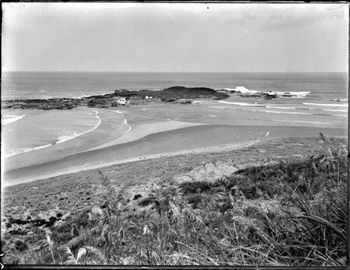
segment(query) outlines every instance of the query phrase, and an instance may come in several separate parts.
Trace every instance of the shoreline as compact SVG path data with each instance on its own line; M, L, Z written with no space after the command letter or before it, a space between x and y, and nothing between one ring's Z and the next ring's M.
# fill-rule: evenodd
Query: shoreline
M17 154L6 157L2 160L6 162L6 170L19 167L16 164L21 164L24 166L28 166L62 158L66 156L89 150L91 148L107 142L120 136L125 132L125 127L122 123L123 119L117 114L101 109L80 108L76 110L80 110L95 114L94 115L94 122L97 113L98 117L98 123L84 131L77 134L78 136L63 141L52 143L31 151L22 152Z
M79 134L73 138L60 142L48 144L31 150L4 157L6 165L6 171L19 168L18 164L23 165L20 167L27 167L47 162L61 159L69 156L123 144L137 141L150 135L188 127L203 125L204 124L170 120L159 120L143 123L136 123L131 119L132 124L129 124L123 112L116 110L97 109L93 111L99 115L99 125L83 133Z
M184 155L196 154L211 153L219 153L226 152L234 150L241 149L254 145L263 141L261 140L253 140L250 141L228 145L219 145L210 147L194 149L195 150L187 150L157 154L153 154L149 155L132 158L121 160L111 162L100 165L92 165L87 168L83 167L67 170L63 173L54 173L32 178L28 178L24 181L18 181L14 184L6 185L3 183L5 188L10 186L14 186L20 184L36 182L37 181L55 177L68 175L79 172L88 172L93 170L106 168L115 165L131 163L139 161L159 159L165 157L174 157Z
M179 121L171 120L165 121L159 121L151 123L140 124L136 125L129 125L129 129L121 136L106 143L90 149L88 151L94 150L101 149L114 146L121 144L137 141L150 135L158 134L158 133L176 130L189 127L193 127L197 126L208 125L201 123L195 123Z
M93 110L91 111L95 112L95 116L98 120L97 124L92 128L86 131L80 133L74 136L67 139L62 139L57 141L55 144L59 144L76 138L89 133L93 131L99 127L102 122L102 119L98 116L98 112L97 110ZM63 137L62 135L61 137Z
M81 136L89 133L97 129L100 125L102 121L100 117L98 115L98 111L94 109L92 110L95 114L95 116L98 120L97 124L93 127L92 128L85 131L79 133L74 135L72 136L67 135L63 135L57 138L57 141L54 142L49 144L44 145L26 149L19 151L15 153L4 156L6 158L7 158L19 155L20 154L27 153L45 148L46 148L59 144L75 139ZM20 117L18 120L21 119Z
M335 137L345 137L346 130L342 129L291 127L283 127L263 126L259 127L245 126L211 125L200 125L151 134L138 140L111 146L105 148L82 152L74 155L64 157L60 159L7 171L3 175L3 179L7 179L6 186L14 185L21 182L27 182L45 178L55 175L56 176L66 174L67 172L75 172L93 169L145 159L159 158L165 156L169 156L194 153L219 151L225 149L237 149L237 146L246 144L253 141L277 138L296 137L315 137L322 131L326 136Z
M119 189L123 187L129 190L131 199L135 194L147 195L147 191L156 185L170 180L180 184L184 181L212 181L231 174L236 171L249 167L254 167L272 164L283 160L300 161L311 156L323 153L323 146L318 137L290 137L270 139L243 145L237 145L229 149L220 149L216 152L208 152L180 154L171 156L164 155L159 157L139 160L135 160L98 168L64 174L34 181L5 186L2 185L3 202L6 206L6 213L16 218L26 219L28 214L41 217L55 216L58 212L63 214L95 205L97 201L102 201L98 191L102 185L100 171L111 180L112 187ZM346 138L331 140L337 145L346 144Z
M27 115L24 114L20 115L7 115L9 116L13 116L7 119L2 119L1 124L3 126L5 126L9 124L17 121L25 117Z
M78 244L86 246L90 242L99 243L101 236L95 231L96 225L101 231L113 228L118 235L119 225L131 224L125 231L129 234L123 239L138 241L137 248L150 237L140 239L139 235L154 221L164 222L164 217L169 219L175 214L191 223L199 216L198 223L203 223L210 212L214 218L210 227L200 227L193 230L192 235L206 235L209 228L217 228L219 220L223 220L222 231L228 228L233 221L240 220L239 227L248 226L242 234L251 233L251 227L267 234L271 229L266 223L266 215L276 224L291 217L299 218L305 216L305 205L313 208L306 213L317 213L337 203L335 207L331 208L332 214L344 208L346 177L346 154L342 151L340 173L328 174L328 166L320 161L325 153L325 141L317 138L292 138L270 141L246 148L227 153L223 152L211 155L201 154L172 157L165 157L160 160L145 160L137 162L117 165L97 171L87 171L19 185L7 187L3 201L4 209L2 217L10 259L12 243L29 240L34 247L39 239L45 239L42 228L47 228L53 234L52 241L59 248ZM316 190L310 188L310 193L305 195L303 185L299 190L300 178L308 174L313 167L315 171ZM345 147L346 140L336 140L328 138L334 148L332 152L337 152ZM288 234L293 249L298 227ZM293 205L285 204L291 193L296 194L297 201ZM112 217L107 225L98 221L106 215ZM322 196L329 193L331 187L332 195L326 202ZM74 226L79 228L78 234L72 234ZM325 220L327 212L322 211L321 220ZM223 239L210 237L206 243L211 244L213 239ZM324 228L320 227L320 237L324 236ZM130 256L130 248L121 251ZM161 212L156 208L159 204L165 210ZM169 222L171 231L177 224ZM315 196L323 200L315 204ZM31 246L26 254L32 257ZM206 202L211 208L201 207ZM234 193L237 185L240 193ZM281 236L286 224L282 224ZM275 236L276 231L272 230L271 237ZM106 201L109 212L105 212ZM343 229L339 234L343 240ZM312 226L312 223L306 223L306 227ZM326 205L322 209L319 203ZM337 220L331 223L338 225ZM229 210L227 205L233 205ZM251 223L252 219L257 222Z

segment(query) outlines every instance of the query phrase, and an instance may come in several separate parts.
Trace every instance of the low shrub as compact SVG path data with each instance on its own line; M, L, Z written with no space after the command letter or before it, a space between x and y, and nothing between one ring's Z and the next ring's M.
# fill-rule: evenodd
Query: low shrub
M124 187L114 187L108 178L100 172L103 188L103 202L90 209L79 211L58 226L51 226L51 231L36 230L31 239L31 246L25 244L29 238L22 238L15 246L18 253L5 256L4 261L8 263L67 264L122 264L145 265L226 265L315 266L342 266L346 255L347 205L346 181L347 165L346 151L329 146L331 140L323 139L321 144L322 150L319 155L309 156L302 160L289 160L274 164L246 168L213 182L202 181L181 183L177 186L164 185L154 190L148 197L142 198L136 195L138 205L124 194ZM10 241L6 240L5 248L9 248Z

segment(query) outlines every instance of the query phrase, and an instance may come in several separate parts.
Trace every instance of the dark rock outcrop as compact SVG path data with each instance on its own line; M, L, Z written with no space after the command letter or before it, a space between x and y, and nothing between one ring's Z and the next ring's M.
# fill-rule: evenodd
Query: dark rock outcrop
M79 106L98 107L107 108L125 105L125 103L136 104L143 104L153 102L172 102L182 100L189 100L198 98L215 99L224 99L230 96L228 94L216 91L216 90L204 87L194 87L174 86L160 91L150 90L130 91L125 89L117 90L112 93L101 95L96 95L79 98L62 98L40 99L18 99L2 101L2 109L22 109L61 110L70 110Z

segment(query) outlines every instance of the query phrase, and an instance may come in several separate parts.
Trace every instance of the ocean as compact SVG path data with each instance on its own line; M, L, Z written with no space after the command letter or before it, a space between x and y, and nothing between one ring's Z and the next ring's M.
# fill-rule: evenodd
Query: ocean
M243 86L249 89L261 90L284 91L310 91L313 98L320 100L344 99L348 97L347 88L347 73L149 73L107 72L4 72L2 75L2 89L1 93L2 99L16 99L67 97L77 97L96 94L110 93L117 89L139 90L144 89L161 89L172 86L178 85L191 87L200 86L217 89L222 88L233 88L237 86Z
M178 85L190 87L200 86L218 89L242 89L247 92L262 91L272 91L280 93L295 93L290 97L280 97L276 99L266 100L260 98L242 97L236 94L225 100L219 101L210 101L207 107L211 112L224 109L236 110L242 119L242 123L254 125L260 121L267 121L272 120L287 124L308 125L308 123L332 123L337 127L346 127L348 111L348 79L346 73L142 73L110 72L3 72L2 77L2 85L1 96L2 100L11 99L23 99L69 97L79 97L99 94L110 93L117 89L139 90L146 89L159 90L172 86ZM3 151L6 157L40 149L70 140L95 130L101 122L98 113L88 109L75 109L71 111L6 110L2 110L2 131ZM183 121L185 116L177 120ZM217 117L215 121L221 121Z

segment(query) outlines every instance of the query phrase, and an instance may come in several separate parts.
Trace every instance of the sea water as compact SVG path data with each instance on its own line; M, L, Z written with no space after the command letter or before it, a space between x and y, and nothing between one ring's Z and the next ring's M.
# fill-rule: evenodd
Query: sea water
M278 116L281 121L304 121L304 119L295 119L295 117L304 117L310 115L316 115L319 122L319 116L340 118L346 126L348 107L347 74L343 73L142 73L110 72L3 72L2 77L2 85L1 96L2 100L13 99L21 99L69 97L79 97L99 94L110 93L117 89L140 90L144 89L159 90L176 85L190 87L199 86L217 89L245 89L246 93L269 91L280 93L291 93L292 97L280 97L276 99L266 100L261 98L243 97L237 93L225 100L217 101L215 106L228 106L250 112L258 112L258 117L264 117L269 114ZM87 110L60 111L10 110L2 111L3 138L7 139L4 144L6 156L14 155L46 147L69 140L93 130L99 125L100 121L95 111Z
M67 141L83 135L96 129L100 125L101 120L96 110L83 109L63 110L58 111L54 110L47 111L31 110L16 110L12 113L22 114L16 118L14 114L8 114L3 117L5 118L2 122L2 154L4 158L49 147L53 145L63 143Z
M21 98L25 99L32 98L75 97L97 94L110 93L117 89L139 90L142 89L162 89L167 87L179 85L181 86L196 87L200 86L218 89L219 88L234 88L238 86L243 86L248 89L261 90L284 91L310 91L312 99L321 100L343 99L347 98L347 73L140 73L118 72L24 72L4 72L2 75L2 99L8 99Z

